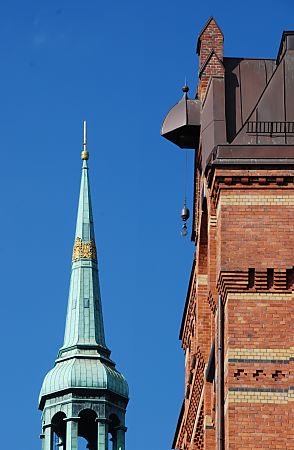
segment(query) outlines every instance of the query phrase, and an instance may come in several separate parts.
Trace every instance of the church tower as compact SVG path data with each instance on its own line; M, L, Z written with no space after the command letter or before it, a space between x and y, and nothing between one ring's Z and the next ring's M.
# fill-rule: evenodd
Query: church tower
M59 351L54 367L45 377L39 397L39 408L42 412L42 450L54 450L58 447L64 450L78 450L78 437L85 437L89 450L108 450L109 434L111 434L112 450L125 450L125 416L128 399L128 385L122 374L116 370L115 364L110 357L111 352L106 345L100 293L96 250L88 171L89 154L87 150L86 135L86 122L84 122L84 147L81 155L83 162L75 239L72 257L72 266L64 341L63 345Z

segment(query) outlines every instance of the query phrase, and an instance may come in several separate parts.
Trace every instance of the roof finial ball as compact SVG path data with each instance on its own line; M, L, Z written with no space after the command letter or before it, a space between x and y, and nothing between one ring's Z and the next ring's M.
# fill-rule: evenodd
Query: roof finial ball
M83 150L81 154L81 159L84 160L88 160L89 158L89 154L87 150L87 146L86 129L86 120L84 120L84 137Z
M184 94L187 94L189 90L189 87L187 86L186 77L185 79L184 86L182 88L182 92L183 90Z

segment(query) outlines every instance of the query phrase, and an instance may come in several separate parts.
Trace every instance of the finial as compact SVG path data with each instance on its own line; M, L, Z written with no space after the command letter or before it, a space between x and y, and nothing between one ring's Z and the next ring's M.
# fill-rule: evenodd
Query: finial
M86 120L84 120L84 146L86 146Z
M189 87L187 86L186 77L185 78L184 87L183 85L182 90L185 94L189 91Z
M87 150L87 146L86 131L86 120L84 120L84 135L83 150L81 156L82 160L88 160L89 158L89 154Z

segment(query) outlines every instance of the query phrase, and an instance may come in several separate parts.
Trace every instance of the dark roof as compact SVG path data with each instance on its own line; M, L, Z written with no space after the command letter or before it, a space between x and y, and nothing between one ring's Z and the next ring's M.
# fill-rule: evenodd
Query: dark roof
M293 30L291 31L283 31L281 40L277 57L277 63L279 63L281 57L286 49L285 42L286 41L288 37L294 36L294 32ZM290 39L291 40L288 40L293 42L289 42L291 48L294 42ZM288 50L289 49L289 45L287 45Z
M230 58L224 57L223 61L225 68L225 100L226 122L227 139L230 144L233 140L248 118L271 78L276 67L275 60L269 59Z
M258 79L256 71L251 70L247 75L248 85L242 97L244 99L251 94L252 100L248 114L243 114L241 126L233 140L233 144L242 145L294 145L294 105L292 100L294 95L294 85L293 81L294 65L293 52L294 54L294 32L285 34L286 37L284 50L276 66L271 60L272 72L262 83L259 75ZM259 80L260 89L254 93L256 86L256 80ZM266 72L269 66L267 61L264 65ZM271 127L269 130L269 123Z

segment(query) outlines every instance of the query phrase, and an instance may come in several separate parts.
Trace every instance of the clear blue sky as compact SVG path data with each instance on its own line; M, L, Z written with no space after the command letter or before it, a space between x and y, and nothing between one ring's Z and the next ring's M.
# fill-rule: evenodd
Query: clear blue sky
M0 273L2 278L0 323L1 361L0 379L2 408L0 412L1 448L15 450L40 450L40 413L37 408L38 394L44 375L52 366L63 337L81 168L82 131L83 119L87 117L91 184L107 342L118 365L129 381L131 398L127 416L127 450L163 450L170 449L183 394L183 357L178 335L194 248L188 239L181 238L179 212L182 205L184 182L184 153L158 135L162 120L170 107L180 98L185 75L193 93L195 89L198 63L195 52L197 34L212 13L225 34L225 52L226 56L276 57L283 29L294 29L294 5L292 0L239 2L159 0L139 1L10 0L2 3L0 9L0 117L2 168L0 183L1 209ZM188 202L191 207L192 189L192 153L189 157Z

